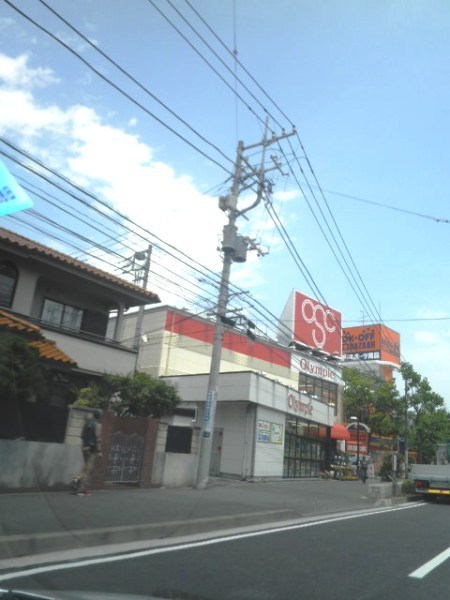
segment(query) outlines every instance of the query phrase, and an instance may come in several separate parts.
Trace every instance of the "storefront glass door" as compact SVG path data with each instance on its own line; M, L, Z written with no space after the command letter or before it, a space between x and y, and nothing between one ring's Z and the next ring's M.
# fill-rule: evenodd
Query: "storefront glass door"
M307 423L303 422L294 424L295 418L288 417L286 424L286 432L284 450L284 457L283 476L287 478L314 477L320 477L321 463L325 458L325 444L319 439L312 439L318 429L317 425L311 425L311 432ZM298 431L310 436L308 437L298 435Z

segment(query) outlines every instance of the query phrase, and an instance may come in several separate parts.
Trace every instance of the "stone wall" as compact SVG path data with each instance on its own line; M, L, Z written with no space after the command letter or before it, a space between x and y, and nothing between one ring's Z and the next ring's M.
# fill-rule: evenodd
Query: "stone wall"
M68 489L72 478L81 470L83 462L81 446L76 447L63 444L38 442L30 442L19 440L0 440L0 491L31 490Z

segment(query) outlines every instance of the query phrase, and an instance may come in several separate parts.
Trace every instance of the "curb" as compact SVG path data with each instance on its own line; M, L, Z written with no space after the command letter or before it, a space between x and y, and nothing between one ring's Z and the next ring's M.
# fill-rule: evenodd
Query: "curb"
M1 549L0 568L2 559L27 555L34 555L54 551L141 541L147 540L169 538L204 533L210 531L264 524L273 524L296 516L292 510L288 509L264 511L214 517L208 517L186 521L173 521L149 524L129 525L106 528L66 531L51 533L13 535L0 537L0 544L6 547L7 556Z

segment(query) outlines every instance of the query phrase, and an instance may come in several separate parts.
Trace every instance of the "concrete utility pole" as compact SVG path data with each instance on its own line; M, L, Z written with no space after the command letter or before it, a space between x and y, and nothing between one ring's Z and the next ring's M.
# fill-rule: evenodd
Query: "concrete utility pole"
M143 252L136 252L133 258L133 264L132 268L135 272L135 284L140 285L145 291L147 288L152 250L152 245L149 245L147 250ZM134 371L137 371L139 355L140 341L141 336L145 305L141 305L138 310L135 332L134 345L137 351ZM144 264L138 268L133 267L135 264L143 261L145 260Z
M213 438L222 348L222 343L224 332L224 321L226 317L231 266L232 262L245 262L248 248L258 249L253 241L238 234L236 223L237 218L255 207L260 203L266 186L264 165L266 148L277 141L295 134L295 130L291 133L267 138L267 121L264 136L261 142L245 147L242 141L238 143L234 174L230 194L219 198L219 208L228 214L228 224L224 226L222 243L223 259L223 264L216 315L212 353L207 395L204 409L196 486L199 490L205 488L208 482ZM257 187L256 199L251 205L242 210L237 210L238 198L241 191L252 188L256 183ZM244 155L244 151L262 146L262 155L261 164L259 169L252 167Z
M404 478L408 480L409 468L408 445L408 381L405 377L405 412L404 417L405 421L404 444L404 468L405 466L404 474Z

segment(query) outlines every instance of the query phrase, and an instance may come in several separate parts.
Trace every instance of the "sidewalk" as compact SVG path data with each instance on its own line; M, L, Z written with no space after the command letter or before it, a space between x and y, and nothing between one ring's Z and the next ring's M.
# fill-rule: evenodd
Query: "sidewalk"
M286 521L298 518L369 508L377 505L377 500L368 498L368 484L328 480L288 480L263 483L222 480L213 480L206 490L194 490L190 488L106 491L97 491L90 497L80 497L64 492L8 494L0 494L0 560L52 551L142 540L160 539L243 526Z

